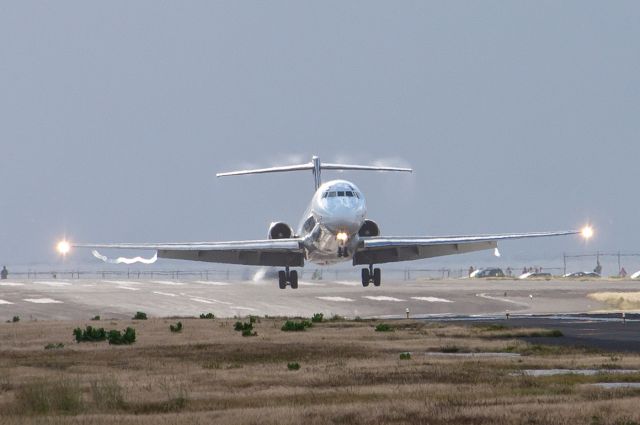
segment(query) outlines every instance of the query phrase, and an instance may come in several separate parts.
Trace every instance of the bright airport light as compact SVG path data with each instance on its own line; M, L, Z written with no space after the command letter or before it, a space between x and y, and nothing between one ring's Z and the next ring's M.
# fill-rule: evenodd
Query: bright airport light
M348 239L348 234L344 232L340 232L336 235L336 239L340 242L344 244Z
M592 238L594 234L594 231L592 227L588 225L581 229L581 233L582 237L586 240L588 240Z
M63 240L58 243L56 248L59 254L63 255L63 256L68 254L71 250L71 246L69 242L65 240Z

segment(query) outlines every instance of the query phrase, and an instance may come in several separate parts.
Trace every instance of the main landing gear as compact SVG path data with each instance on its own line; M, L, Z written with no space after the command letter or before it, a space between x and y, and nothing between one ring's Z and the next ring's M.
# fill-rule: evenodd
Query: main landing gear
M373 269L373 265L370 265L369 268L362 268L362 286L367 287L372 282L376 286L380 286L381 282L381 270L378 268Z
M290 285L292 289L298 289L298 274L296 270L289 271L289 267L286 267L285 271L279 271L278 275L279 277L279 289L286 289L287 285Z

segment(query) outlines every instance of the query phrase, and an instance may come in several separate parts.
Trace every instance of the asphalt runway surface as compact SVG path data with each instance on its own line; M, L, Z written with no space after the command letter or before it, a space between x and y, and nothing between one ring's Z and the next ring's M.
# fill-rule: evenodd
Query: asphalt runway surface
M382 286L365 288L357 281L300 281L298 289L279 289L275 281L138 280L80 280L45 279L32 281L6 280L0 281L0 320L8 320L15 315L38 320L81 320L98 315L107 318L128 318L137 311L143 311L152 316L191 316L210 311L220 317L256 315L285 316L309 316L318 312L330 315L388 318L405 317L407 307L412 317L495 316L526 314L531 315L585 313L611 311L610 306L589 297L592 293L640 291L640 281L599 280L595 281L570 281L562 280L540 281L466 279L456 280L395 281L383 282Z

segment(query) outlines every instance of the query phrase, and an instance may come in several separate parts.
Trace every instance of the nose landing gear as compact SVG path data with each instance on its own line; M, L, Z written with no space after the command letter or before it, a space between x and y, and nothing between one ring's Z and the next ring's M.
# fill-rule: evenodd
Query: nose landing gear
M344 257L346 257L345 258L349 256L349 253L346 247L339 247L338 250L338 254L337 254L339 258Z
M279 283L279 289L286 289L287 285L290 285L292 289L298 289L298 274L296 270L290 271L288 266L284 271L278 271Z
M380 286L381 282L381 270L378 268L373 269L373 265L370 265L369 268L362 268L362 286L367 287L372 282L376 286Z

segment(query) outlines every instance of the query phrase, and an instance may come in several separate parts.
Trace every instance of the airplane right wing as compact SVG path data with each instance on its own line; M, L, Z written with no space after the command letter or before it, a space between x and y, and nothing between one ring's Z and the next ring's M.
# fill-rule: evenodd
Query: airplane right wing
M100 249L121 249L152 250L157 252L157 258L173 259L246 265L269 266L281 266L302 267L304 263L304 250L301 245L301 239L297 238L283 239L222 242L172 243L165 243L157 244L151 243L133 244L129 243L111 244L69 244L69 247Z

